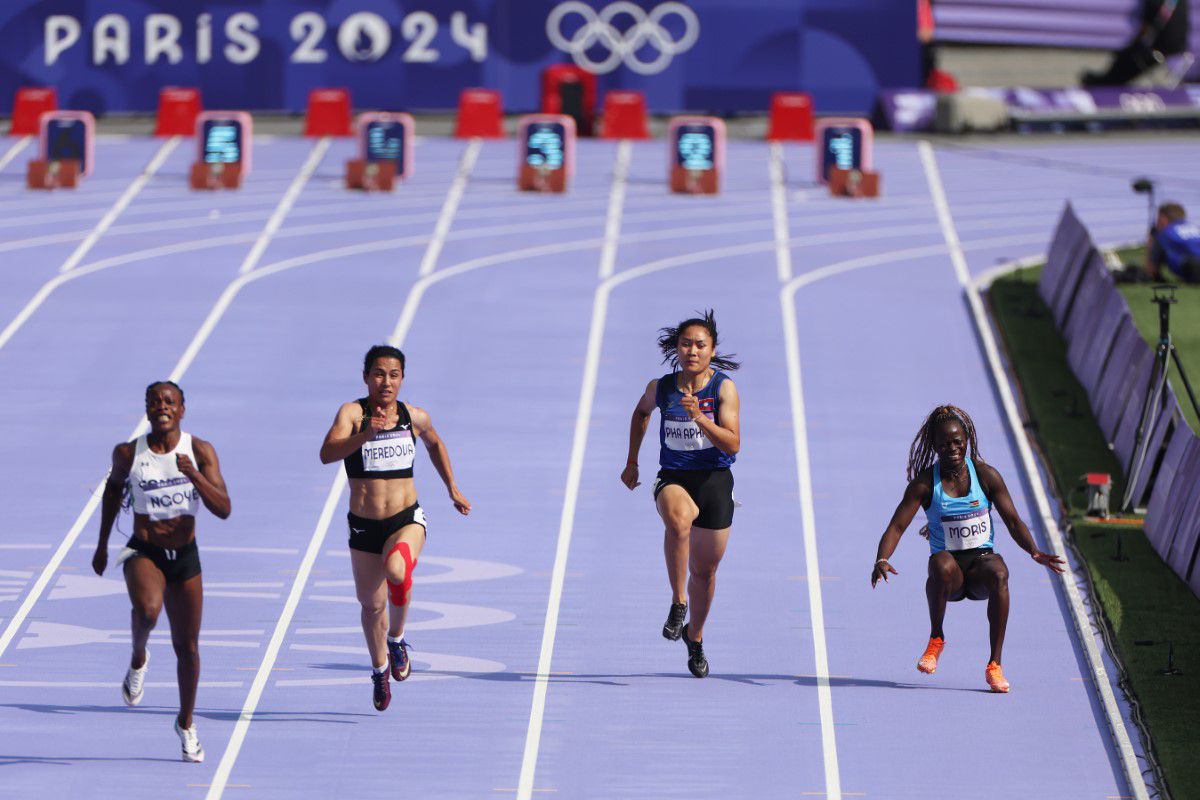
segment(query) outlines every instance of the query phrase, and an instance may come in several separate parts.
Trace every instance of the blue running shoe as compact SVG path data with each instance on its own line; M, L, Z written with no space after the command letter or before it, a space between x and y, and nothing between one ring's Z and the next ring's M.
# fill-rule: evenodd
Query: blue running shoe
M403 638L398 642L393 642L389 637L387 645L392 678L398 682L406 679L411 673L411 662L407 651L410 646Z

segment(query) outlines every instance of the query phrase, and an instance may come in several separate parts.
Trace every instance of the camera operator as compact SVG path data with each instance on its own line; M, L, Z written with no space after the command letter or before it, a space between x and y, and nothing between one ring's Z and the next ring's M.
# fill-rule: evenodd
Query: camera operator
M1189 39L1188 0L1142 0L1138 31L1132 41L1125 47L1115 52L1109 68L1103 73L1087 72L1082 78L1082 83L1087 86L1120 86L1128 84L1167 57L1187 52Z
M1146 273L1153 279L1159 279L1164 266L1187 284L1200 283L1200 225L1188 221L1183 206L1172 201L1158 206L1158 213L1148 238L1147 246Z

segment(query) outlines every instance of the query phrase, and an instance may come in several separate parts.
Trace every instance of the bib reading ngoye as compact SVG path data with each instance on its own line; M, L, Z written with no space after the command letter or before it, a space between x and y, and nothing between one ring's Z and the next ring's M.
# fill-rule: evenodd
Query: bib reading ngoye
M947 515L942 518L945 546L947 550L956 551L967 550L989 544L991 534L990 527L990 508L983 508L977 511L955 515Z
M664 430L665 444L668 449L679 451L693 451L712 448L713 444L704 433L697 422L692 421L689 417L671 414L664 414ZM705 413L706 417L712 420L714 416L710 413Z
M363 467L366 472L382 472L409 469L413 466L415 454L415 443L411 430L395 430L378 433L373 440L363 444L361 448Z

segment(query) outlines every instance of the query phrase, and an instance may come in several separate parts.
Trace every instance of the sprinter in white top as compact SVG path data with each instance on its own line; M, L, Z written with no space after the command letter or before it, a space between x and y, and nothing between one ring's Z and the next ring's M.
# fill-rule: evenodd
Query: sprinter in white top
M1001 475L979 457L975 425L965 411L953 405L942 405L930 412L911 444L907 473L909 484L880 541L871 577L872 587L897 572L888 561L919 507L926 509L927 525L922 531L930 544L926 590L931 626L929 643L916 668L927 675L935 672L945 641L943 626L947 603L966 599L987 600L991 654L985 669L985 681L993 692L1009 692L1010 685L1002 671L1001 658L1009 609L1008 566L994 548L992 511L995 507L1013 539L1035 562L1057 572L1063 572L1063 559L1040 551L1016 509Z
M119 443L112 453L112 466L103 493L99 539L92 563L97 576L104 573L108 559L108 538L127 493L134 514L133 533L119 556L132 605L132 658L121 690L127 705L141 703L148 661L147 641L165 601L176 658L180 708L174 727L181 740L183 760L199 763L204 757L192 718L200 669L198 645L203 599L201 569L195 537L195 518L201 505L223 520L231 515L231 503L214 446L179 429L185 412L184 393L174 382L164 381L148 385L144 398L151 431L132 442Z

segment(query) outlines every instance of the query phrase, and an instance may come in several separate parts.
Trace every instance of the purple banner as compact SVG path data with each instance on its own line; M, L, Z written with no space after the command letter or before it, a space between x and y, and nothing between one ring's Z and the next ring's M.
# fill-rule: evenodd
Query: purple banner
M1130 118L1157 118L1174 110L1191 116L1200 111L1200 85L1174 89L1113 87L1038 89L1025 87L1007 88L970 88L963 92L975 96L999 97L1005 101L1014 119L1035 115L1103 115L1115 112ZM909 90L888 90L881 93L880 104L883 120L890 130L905 132L928 131L934 128L937 93L931 90L913 89Z

